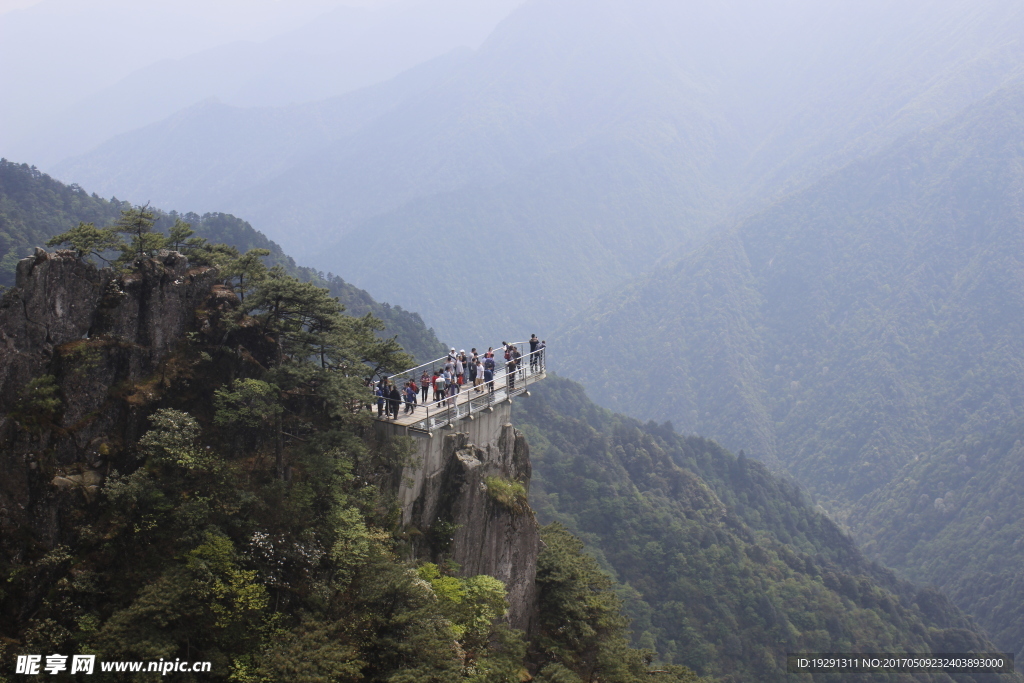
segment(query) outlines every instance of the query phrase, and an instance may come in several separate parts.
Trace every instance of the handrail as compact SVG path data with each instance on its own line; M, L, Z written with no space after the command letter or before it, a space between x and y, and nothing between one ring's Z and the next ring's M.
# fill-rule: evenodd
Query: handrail
M455 421L485 410L496 404L524 393L529 385L546 377L546 348L523 354L511 379L507 370L507 364L501 356L495 355L496 367L491 384L484 383L479 387L464 383L457 392L444 398L415 404L413 410L415 414L422 411L423 417L406 426L410 429L420 431L429 431L449 425ZM408 381L396 379L430 365L427 363L389 377L393 381ZM399 409L404 411L407 406L403 394ZM446 356L431 363L448 361ZM512 346L518 346L524 342L516 342Z
M395 381L407 381L410 379L419 382L423 370L428 368L431 372L436 369L443 368L447 361L449 355L446 355L411 368L389 375L382 374L380 378ZM519 347L522 351L529 347L529 340L520 342L513 342L509 345ZM495 350L495 359L501 358L501 363L504 363L504 358L500 355L501 351ZM534 352L522 353L523 360ZM477 354L482 358L485 352ZM538 350L538 353L543 354L543 350ZM468 367L465 374L468 374Z

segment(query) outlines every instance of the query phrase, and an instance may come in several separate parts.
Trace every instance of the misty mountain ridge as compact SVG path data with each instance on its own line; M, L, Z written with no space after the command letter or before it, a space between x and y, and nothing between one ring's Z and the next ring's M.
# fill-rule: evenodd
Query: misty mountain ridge
M535 486L530 496L543 520L557 519L587 541L586 550L623 583L602 580L618 596L604 604L631 617L633 641L667 663L686 664L723 682L788 680L784 653L794 649L944 651L993 650L984 632L936 591L913 587L866 560L830 520L811 507L799 489L743 456L734 457L712 441L676 434L668 425L644 424L595 406L578 384L553 376L515 403L515 418L533 445ZM24 468L37 477L53 513L74 515L58 525L64 547L87 559L88 583L67 581L85 563L43 554L48 542L39 524L12 525L9 513L0 522L21 532L1 535L9 549L38 538L32 553L10 551L1 569L16 588L0 596L7 653L43 648L59 651L70 638L89 638L101 631L101 654L140 652L158 642L163 651L215 652L218 672L227 669L222 647L250 648L263 669L291 666L266 654L257 636L233 643L204 640L216 630L195 604L187 608L189 618L157 620L170 612L146 601L148 585L167 586L168 574L181 561L180 552L209 539L212 519L189 507L187 517L199 533L181 529L184 520L133 528L128 546L143 555L99 551L83 520L101 518L121 489L117 474L89 489L75 482L102 481L101 458L146 484L139 489L189 504L199 489L222 501L254 477L251 453L267 447L266 440L229 432L224 448L249 462L248 474L219 478L220 489L207 489L195 467L184 480L172 472L138 468L120 457L123 450L152 443L160 426L139 441L141 431L108 416L127 413L140 421L159 406L176 405L184 412L158 410L154 420L182 419L188 436L202 423L224 424L217 386L238 386L237 372L249 373L265 367L232 340L230 331L210 327L210 302L219 302L227 315L238 303L233 286L216 285L216 273L165 251L131 265L120 288L88 286L78 275L110 277L66 252L36 254L19 265L19 284L3 298L7 354L30 350L5 365L3 400L17 402L2 414L7 450L33 449L0 461L8 469ZM101 223L129 206L67 187L29 167L0 162L0 235L19 239L18 249L52 234L47 225L66 226L86 217ZM155 328L191 314L208 324L195 331L151 335L127 345L118 332L74 332L50 354L33 354L12 315L67 336L66 323L148 320ZM271 250L270 258L304 279L322 282L245 222L227 214L188 215L156 213L158 230L183 217L210 239ZM417 315L379 304L334 276L326 282L350 315L373 311L404 344L435 340ZM254 592L281 588L290 595L274 605L274 642L288 638L282 649L299 657L308 651L286 635L308 577L281 573L246 573ZM559 633L577 623L566 615L590 604L571 593L553 606L544 593L573 575L541 559L537 572L543 618ZM156 375L141 374L108 389L123 347L150 352L153 337L176 355ZM355 479L362 495L370 495L375 511L389 510L388 487L398 481L402 460L372 461L377 475ZM396 529L393 516L365 522L401 548L440 547L433 527ZM130 304L164 287L142 316L91 313L81 304L108 291L106 311L126 301ZM237 542L243 547L255 524L271 524L265 517L229 505L223 518L226 530L246 525ZM323 468L296 466L291 483L277 489L309 501L307 481L324 482ZM320 520L311 517L274 535L275 549L322 529ZM421 653L388 648L392 667L410 669L420 661ZM626 645L628 622L620 616L612 623L587 610L586 626L617 624L621 647ZM278 498L262 508L294 525L297 509ZM544 537L549 554L566 541L584 547L563 531ZM404 553L386 563L401 575L413 566ZM348 618L378 614L375 603L357 605ZM4 476L5 494L13 498L23 477ZM621 683L655 680L642 669L636 677L606 676ZM268 343L245 324L233 328L248 338ZM501 511L487 508L475 518L489 524ZM388 642L420 642L404 629ZM55 299L74 315L48 314ZM75 442L97 463L76 461ZM214 358L226 358L229 374L219 375ZM60 603L41 600L59 585ZM579 553L579 560L597 572L598 562ZM63 437L67 446L31 446ZM515 668L495 681L521 680ZM249 568L264 556L239 555ZM352 609L351 591L344 600L325 601ZM168 277L159 267L170 263L179 277ZM47 386L56 388L56 401L44 401ZM590 580L584 594L593 595L601 580ZM1020 675L1000 675L983 680L1020 680ZM25 357L37 365L33 375L25 373ZM166 538L143 537L143 529L166 534ZM252 604L257 613L270 605L263 601ZM339 495L339 481L324 489ZM121 626L141 612L131 629ZM17 508L38 510L44 502ZM934 680L978 680L940 676ZM517 568L527 560L515 553Z
M475 47L520 0L494 0L471 2L464 0L405 0L373 9L338 5L295 28L283 23L277 34L261 39L231 40L182 57L160 59L131 73L113 83L41 113L17 140L4 141L6 156L29 158L39 165L50 166L69 156L81 154L110 138L157 122L210 97L239 107L273 107L322 100L391 79L402 72L460 47Z
M311 109L276 110L255 127L248 112L195 108L173 119L107 142L88 155L62 163L57 172L108 195L162 197L167 205L188 206L204 201L249 217L290 252L325 269L344 270L359 284L441 320L445 337L483 335L473 316L452 315L452 307L474 283L521 281L521 295L502 310L501 326L531 318L544 327L560 321L564 307L583 308L596 290L611 289L646 270L668 251L691 248L713 229L927 124L936 124L1020 74L1022 10L1011 3L845 3L826 8L794 2L778 6L742 1L714 5L549 0L527 3L504 20L479 49L441 78L427 77L395 106L377 109L377 88L350 94L380 115L341 135L304 126ZM438 248L441 233L460 255L436 287L410 290L397 278L380 277L376 263L382 253L419 258ZM250 155L244 142L217 133L235 127L252 132L245 140L290 140L295 130L310 130L311 152L292 156L294 147ZM264 168L266 173L226 173L232 180L210 189L179 150L190 150L201 158L228 158L235 169ZM177 161L152 165L153 156ZM556 258L583 249L576 259Z
M672 422L686 431L708 435L791 473L886 562L918 580L936 581L998 637L1000 646L1019 653L1024 643L1018 608L993 609L997 594L1016 606L1017 584L1003 576L990 582L996 593L978 593L976 557L988 558L984 575L1018 575L1024 553L1014 521L1024 515L1019 496L988 497L987 485L1015 476L1007 464L1013 441L972 456L980 444L1007 440L994 437L1024 417L1024 382L1019 361L1024 354L1024 244L1020 228L1024 215L1019 189L1024 183L1024 83L998 91L952 120L853 164L750 218L706 245L597 303L567 328L563 367L612 409ZM607 363L588 363L589 349L606 349ZM965 528L993 524L990 534L961 536ZM934 506L948 490L957 497L957 507ZM917 503L926 493L932 516ZM996 530L1005 544L989 544ZM634 368L624 381L622 367Z
M80 186L66 186L34 168L0 159L0 292L15 285L17 264L55 236L70 230L83 221L101 227L113 224L131 204L126 201L108 200L86 193ZM327 288L342 304L349 315L360 316L371 313L385 324L382 336L398 338L406 351L420 360L432 359L444 353L445 348L417 314L405 311L402 307L376 301L364 290L355 287L336 275L297 265L279 246L242 219L218 211L204 214L169 212L154 209L155 229L164 234L180 219L190 224L196 235L213 244L225 244L243 253L251 249L265 249L270 253L263 259L268 266L279 265L290 275Z
M656 649L664 660L678 662L722 682L792 680L784 668L787 652L965 651L984 646L976 640L977 627L933 588L916 588L866 559L848 536L811 504L797 486L740 453L737 457L710 440L676 434L670 426L636 421L595 406L579 384L554 376L536 386L535 397L516 403L515 416L530 441L535 473L530 497L541 521L557 520L586 542L587 548L623 585L619 589L631 618L635 642ZM904 680L897 674L878 680Z

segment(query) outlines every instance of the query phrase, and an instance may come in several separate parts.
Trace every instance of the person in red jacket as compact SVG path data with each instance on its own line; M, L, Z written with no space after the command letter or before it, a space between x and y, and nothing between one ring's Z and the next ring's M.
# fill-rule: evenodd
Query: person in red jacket
M420 378L421 399L420 402L426 405L428 398L428 393L432 384L430 376L428 372L424 370Z

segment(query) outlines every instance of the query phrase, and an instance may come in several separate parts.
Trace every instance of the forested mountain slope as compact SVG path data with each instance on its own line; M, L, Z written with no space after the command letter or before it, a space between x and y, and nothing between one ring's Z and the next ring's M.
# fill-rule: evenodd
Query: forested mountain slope
M692 682L696 678L681 666L648 671L653 653L630 648L628 627L610 581L561 529L539 530L524 493L529 484L529 455L523 436L508 426L497 446L523 470L486 463L511 479L445 482L448 503L472 496L483 546L461 550L449 517L431 517L422 530L403 527L399 486L414 447L406 437L389 438L374 429L366 374L393 372L412 362L394 340L375 337L376 320L346 316L329 292L275 268L241 282L229 275L240 263L222 259L219 268L190 262L175 250L138 256L145 231L123 245L117 267L97 269L73 250L40 253L18 264L18 284L0 299L0 558L0 657L8 663L0 677L6 683L16 657L72 652L95 655L97 680L130 680L141 676L105 672L110 660L174 665L175 680L467 683L572 683L599 679L609 683ZM503 559L537 588L518 595L492 571L463 571L454 559L468 556L495 566ZM513 521L529 542L510 560L499 556ZM177 664L206 663L201 676ZM459 455L475 460L471 446ZM142 211L128 215L150 222Z
M1024 87L1016 85L995 94L951 122L856 163L746 221L704 247L601 303L577 321L566 344L565 371L581 379L606 405L633 414L671 420L686 431L705 434L787 470L841 516L857 508L856 529L875 539L886 558L915 576L951 585L975 578L966 554L933 542L926 556L878 530L909 524L905 508L940 484L956 492L960 484L933 472L951 467L967 481L955 443L987 443L1024 415L1024 248L1022 188L1024 175ZM1006 475L998 447L991 457L970 462L976 485ZM1021 566L1020 546L1012 542L991 548L993 564L1006 568ZM1022 513L1015 496L989 499L1008 520ZM1004 613L985 623L995 633L1007 633L1009 622ZM1024 644L1018 627L1000 646L1019 652ZM607 361L590 362L596 348ZM969 486L976 496L987 496L983 488ZM913 501L892 497L912 491Z
M68 186L27 165L0 159L0 287L14 285L14 271L18 260L31 255L34 248L42 246L53 236L68 231L80 222L92 223L100 227L112 224L131 203L114 198L109 201L88 193L77 185ZM437 357L445 350L417 314L404 311L401 307L378 303L366 292L333 275L298 266L280 247L244 220L222 213L208 213L201 216L194 213L180 214L173 212L166 213L157 212L156 229L166 232L179 218L191 224L197 235L211 242L228 244L243 252L253 249L267 249L271 254L266 258L267 264L281 264L290 274L327 286L352 315L372 313L385 322L386 334L397 335L414 356L425 359Z
M1021 570L1024 563L1024 451L1024 421L1017 418L986 433L953 438L934 447L906 467L893 482L859 502L850 519L866 552L915 581L938 586L982 625L1003 648L1015 649L1020 658L1024 641L1024 580Z
M381 91L397 92L390 84L347 96L345 107L374 114L352 129L316 117L333 103L284 110L248 111L209 104L116 140L59 168L60 175L110 194L157 198L165 205L206 206L196 198L247 217L295 256L322 269L343 269L354 283L415 308L435 322L445 335L493 334L466 306L467 293L493 282L515 283L517 294L495 310L494 329L559 321L566 308L582 308L594 293L635 277L671 249L684 247L710 226L908 133L946 118L1021 72L1022 8L1005 0L921 2L763 3L746 0L707 4L570 0L539 0L526 4L502 22L482 47L438 78L405 74L421 84L381 110ZM382 274L381 258L400 268L423 263L447 247L454 254L430 288L407 287L406 278ZM205 182L198 159L217 159L218 183ZM270 152L257 158L244 151L255 140L253 149Z
M542 521L557 519L587 542L588 549L627 586L621 590L632 618L637 643L657 649L662 656L724 681L786 681L785 655L790 652L951 652L992 646L973 623L934 589L918 589L865 559L848 536L810 504L796 485L770 474L761 463L732 455L710 440L676 434L670 425L644 424L593 405L579 384L552 376L515 405L515 415L530 440L534 471L531 499ZM946 680L945 676L918 676L918 680Z

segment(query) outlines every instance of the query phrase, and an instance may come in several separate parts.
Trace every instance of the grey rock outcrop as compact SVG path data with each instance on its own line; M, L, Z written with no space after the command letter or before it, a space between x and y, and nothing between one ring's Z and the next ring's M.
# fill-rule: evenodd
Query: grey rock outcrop
M48 253L38 248L35 256L21 261L17 267L17 285L0 301L0 507L9 513L0 521L6 528L27 527L50 547L60 542L62 513L71 504L91 501L113 459L143 426L147 405L159 393L161 380L166 379L165 361L196 320L196 311L209 297L218 272L210 267L191 268L181 253L164 251L155 258L140 260L129 273L121 274L80 261L71 250ZM30 380L52 376L61 408L46 416L47 428L32 428L31 409L26 415L24 391Z
M475 423L472 431L450 433L439 439L421 439L421 460L432 466L416 469L406 479L405 489L416 492L407 521L411 528L428 531L435 543L433 560L450 558L460 565L463 576L486 574L504 581L508 592L510 626L528 631L532 629L536 615L536 565L541 546L538 524L525 499L529 487L531 468L527 440L507 420L508 410L498 408L491 419L503 421L494 430ZM516 483L522 487L522 501L510 500L492 488L498 485L515 488ZM450 534L438 548L436 543L439 528ZM471 443L473 435L483 443Z

